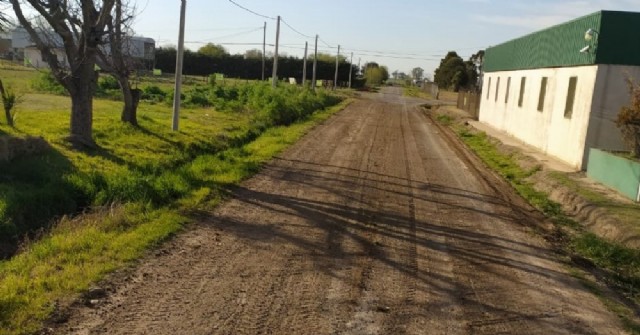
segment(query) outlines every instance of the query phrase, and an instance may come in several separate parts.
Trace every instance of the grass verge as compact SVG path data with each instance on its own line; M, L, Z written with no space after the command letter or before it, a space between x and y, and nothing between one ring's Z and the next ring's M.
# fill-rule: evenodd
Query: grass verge
M433 99L433 97L428 93L424 91L420 88L415 86L404 86L403 89L403 95L411 97L414 97L426 99Z
M87 214L71 219L64 218L36 241L26 244L18 255L0 263L0 335L31 334L37 332L59 303L69 301L111 272L142 256L145 252L181 230L190 221L189 212L194 209L209 209L219 203L226 187L236 184L258 171L261 165L296 141L312 127L345 107L351 101L347 101L307 116L301 121L285 126L266 127L256 133L250 125L251 115L203 109L185 110L179 134L159 130L168 129L169 115L157 105L143 105L140 114L142 131L113 121L117 116L104 109L114 110L112 101L99 101L96 105L96 139L103 149L87 154L70 151L63 142L64 128L58 118L47 118L52 121L39 127L33 126L40 118L35 104L16 129L6 129L10 136L36 132L46 137L56 149L36 159L32 157L8 165L14 175L6 192L19 188L20 176L31 178L34 173L44 181L61 182L55 185L70 185L97 199L87 205L96 207ZM64 112L67 102L64 97L47 96L46 100L63 105L60 111L42 111L48 116ZM60 163L56 169L45 169L46 173L34 171L56 162ZM124 196L101 199L99 192ZM35 159L41 161L30 169Z
M459 124L455 124L450 116L441 114L436 116L436 120L444 125L450 126L463 142L492 169L508 181L520 195L554 222L562 236L554 242L570 254L589 260L598 268L602 270L605 283L626 299L636 306L640 303L640 251L624 247L606 240L588 232L565 214L560 204L552 201L546 193L536 190L528 178L540 171L540 166L525 170L519 165L517 157L513 154L506 154L500 151L491 139L484 132L475 132ZM593 282L586 286L591 288L609 308L620 317L627 330L634 334L640 334L640 324L634 320L634 308L629 307L604 296ZM587 282L584 276L578 276L583 282Z

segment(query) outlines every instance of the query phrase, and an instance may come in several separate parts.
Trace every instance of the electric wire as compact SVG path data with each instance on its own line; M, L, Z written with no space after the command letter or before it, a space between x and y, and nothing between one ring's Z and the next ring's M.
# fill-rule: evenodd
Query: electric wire
M336 48L332 46L323 40L324 39L319 38L320 41L328 47L331 48Z
M306 38L315 38L315 37L304 34L299 31L293 27L287 22L282 18L281 17L281 22L283 23L293 31L301 36L302 36Z
M276 20L276 18L264 15L256 12L239 4L233 0L228 0L229 2L242 9L257 16L267 19L274 20Z

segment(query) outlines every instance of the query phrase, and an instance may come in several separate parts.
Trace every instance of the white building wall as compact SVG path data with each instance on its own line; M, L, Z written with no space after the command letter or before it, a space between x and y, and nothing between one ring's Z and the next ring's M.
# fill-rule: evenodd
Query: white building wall
M44 68L49 68L48 63L42 59L42 55L39 49L32 47L28 47L24 49L24 57L26 61L32 66L39 69ZM54 53L55 53L59 61L62 66L68 68L69 66L67 60L66 55L63 50L58 49L54 49Z
M564 161L577 169L583 168L583 158L593 92L595 86L597 66L582 66L584 67L554 68L485 73L479 120L518 138L524 142ZM573 111L570 119L564 116L570 77L577 77L577 83ZM547 85L543 110L538 112L538 101L543 77L547 77ZM522 106L518 105L521 81L524 76L525 82ZM508 78L511 78L508 100L505 100ZM496 92L498 78L500 78L497 101Z

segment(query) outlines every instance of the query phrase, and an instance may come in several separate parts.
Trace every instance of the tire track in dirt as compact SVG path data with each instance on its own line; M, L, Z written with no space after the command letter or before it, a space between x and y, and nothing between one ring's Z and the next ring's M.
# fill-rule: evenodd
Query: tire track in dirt
M549 334L620 334L619 322L598 301L568 275L547 244L527 227L533 219L523 216L528 211L507 200L511 190L503 183L483 177L480 165L474 165L416 106L389 88L384 94L367 96L319 126L251 179L233 190L233 198L211 213L204 213L201 220L132 269L114 277L107 285L110 296L98 306L73 306L68 323L57 327L58 333L71 334L397 334Z

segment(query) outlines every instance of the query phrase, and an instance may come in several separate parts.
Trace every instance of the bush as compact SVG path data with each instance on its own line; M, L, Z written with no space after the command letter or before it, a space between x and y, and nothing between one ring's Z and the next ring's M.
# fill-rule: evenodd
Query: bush
M32 88L39 92L50 93L60 95L67 95L68 93L64 87L57 81L50 71L42 71L31 83Z
M120 86L118 82L114 77L110 76L104 76L99 78L98 83L98 90L107 91L107 90L111 90L120 89Z
M186 93L185 103L191 106L195 106L206 107L211 105L210 101L208 96L209 92L208 88L202 87L194 87Z
M168 94L159 87L154 85L150 85L152 86L147 86L143 88L141 96L141 99L144 100L155 102L161 102L165 100Z
M635 158L640 158L640 86L634 83L631 78L627 78L627 82L631 98L630 105L622 107L617 117L616 123L622 133L624 141L631 149L631 153Z

